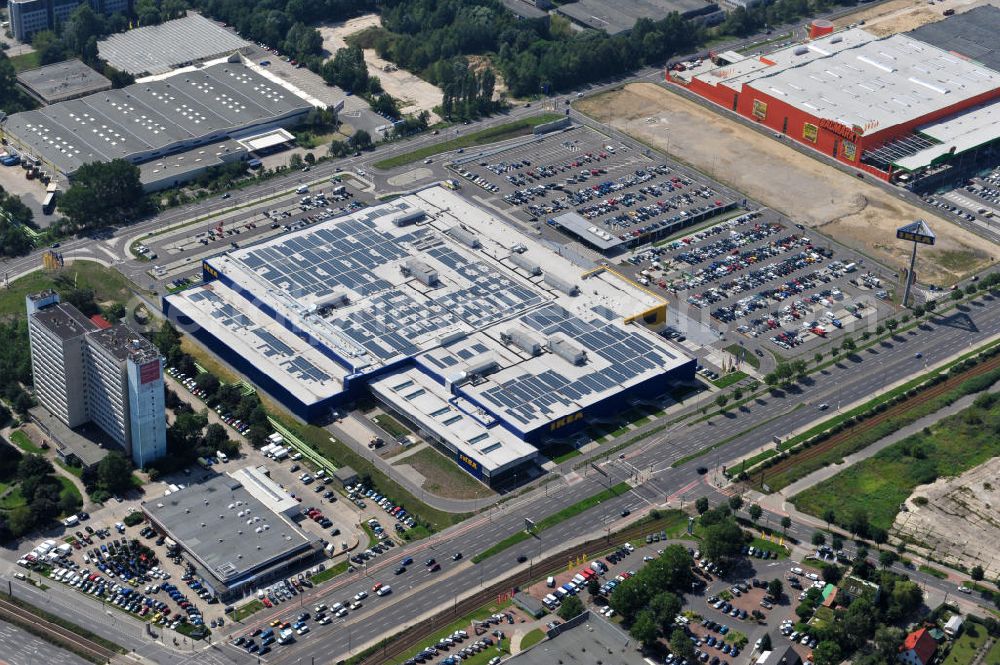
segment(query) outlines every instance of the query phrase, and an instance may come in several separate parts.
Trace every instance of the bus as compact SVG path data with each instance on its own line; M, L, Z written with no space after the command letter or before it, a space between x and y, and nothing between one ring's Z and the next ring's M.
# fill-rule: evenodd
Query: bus
M56 192L48 192L43 202L42 208L44 215L50 215L54 212L55 206L55 202Z

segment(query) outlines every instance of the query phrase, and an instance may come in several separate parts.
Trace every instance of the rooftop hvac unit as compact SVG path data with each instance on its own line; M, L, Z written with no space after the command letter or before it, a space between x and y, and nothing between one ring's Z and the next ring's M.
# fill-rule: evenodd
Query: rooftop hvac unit
M583 365L586 361L586 352L577 346L563 339L554 337L550 337L548 341L549 350L573 365Z
M471 248L476 249L481 247L481 242L474 234L460 226L454 226L447 230L448 235Z
M532 356L536 356L540 354L542 350L542 343L532 335L518 328L511 328L504 333L505 341L512 344L518 348Z
M534 276L540 275L543 273L540 265L525 255L525 254L516 253L509 256L510 260L514 265L519 267L526 271L529 275Z
M496 359L492 354L484 354L484 355L467 363L465 373L470 376L475 375L485 375L499 365Z
M579 287L576 285L564 279L549 272L545 272L543 279L543 282L548 285L571 296L575 296L579 294Z
M408 273L426 286L435 286L438 282L438 274L436 270L423 261L414 257L411 257L405 261L405 268Z
M322 314L330 310L345 306L350 303L347 294L342 292L335 292L317 299L310 308L310 311Z
M420 221L427 215L424 211L419 209L414 211L398 214L392 218L392 223L397 227L403 227Z

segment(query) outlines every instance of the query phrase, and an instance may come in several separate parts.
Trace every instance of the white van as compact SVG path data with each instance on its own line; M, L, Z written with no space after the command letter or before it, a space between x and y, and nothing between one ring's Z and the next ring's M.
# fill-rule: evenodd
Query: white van
M296 193L299 194L305 194L309 192L309 188L305 185L301 185L296 189Z
M554 588L555 584L555 579L553 576L549 576L546 581L546 584L548 588Z

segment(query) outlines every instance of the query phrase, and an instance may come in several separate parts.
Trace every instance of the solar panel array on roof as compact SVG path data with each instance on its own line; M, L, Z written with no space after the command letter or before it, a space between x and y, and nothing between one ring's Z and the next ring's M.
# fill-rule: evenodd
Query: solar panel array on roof
M188 297L192 302L205 304L211 308L211 316L221 325L234 332L250 333L246 341L264 356L279 364L284 369L301 380L321 383L331 380L330 376L311 362L300 356L289 346L272 333L256 324L247 316L210 290L198 290L190 293ZM257 344L253 345L253 339L257 339Z
M521 322L546 337L561 334L577 342L590 353L594 353L607 362L607 367L596 369L572 380L551 368L537 374L525 373L488 389L482 393L487 400L522 424L527 425L536 419L552 415L556 406L568 407L590 395L602 393L623 385L653 369L661 368L676 358L665 346L653 348L638 335L601 320L586 321L554 303L522 316Z

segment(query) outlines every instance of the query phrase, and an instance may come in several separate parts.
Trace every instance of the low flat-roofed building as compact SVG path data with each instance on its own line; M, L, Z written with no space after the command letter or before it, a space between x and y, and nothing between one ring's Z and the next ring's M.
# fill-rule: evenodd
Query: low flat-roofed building
M223 601L241 597L246 590L286 575L291 570L304 564L321 550L319 539L309 536L300 530L287 518L274 512L236 479L226 475L220 475L160 497L142 502L142 510L155 528L178 544L196 565L201 575Z
M549 631L546 640L503 661L512 665L551 665L558 663L589 665L600 660L609 665L646 665L650 662L636 646L635 641L618 627L594 612L586 611L578 617L570 620Z
M86 96L98 92L111 89L112 85L110 80L78 59L68 60L17 73L17 82L29 95L41 103L46 105Z
M630 31L641 17L656 21L666 18L670 13L676 13L685 19L710 14L719 10L715 3L704 0L578 0L574 2L561 4L556 8L557 12L585 27L604 31L612 35Z
M337 408L370 393L453 456L468 472L491 484L535 460L548 441L572 439L588 418L609 419L638 401L653 400L693 377L695 361L653 331L666 323L666 301L606 266L581 267L492 216L455 192L435 186L375 207L364 209L204 261L202 285L165 297L163 311L303 420L324 421Z
M27 158L39 160L46 170L71 177L83 164L123 159L135 164L157 161L210 144L216 144L230 136L298 124L315 105L289 83L234 56L127 86L8 116L0 129L9 146Z
M29 410L30 417L47 438L48 443L62 460L72 465L79 465L85 468L93 468L111 451L121 452L120 447L98 428L84 425L74 429L70 428L58 418L53 415L43 406L36 406Z
M145 74L161 74L180 66L210 59L249 47L250 43L219 24L189 9L186 16L155 25L137 27L125 32L113 34L98 42L98 56L117 69L138 76Z
M247 161L249 154L242 142L230 139L224 140L204 145L188 151L172 154L153 161L145 162L139 166L140 179L145 191L151 192L176 187L197 177L209 169L238 161Z
M300 510L298 501L265 473L261 467L247 466L227 474L236 480L252 495L274 513L292 519Z

